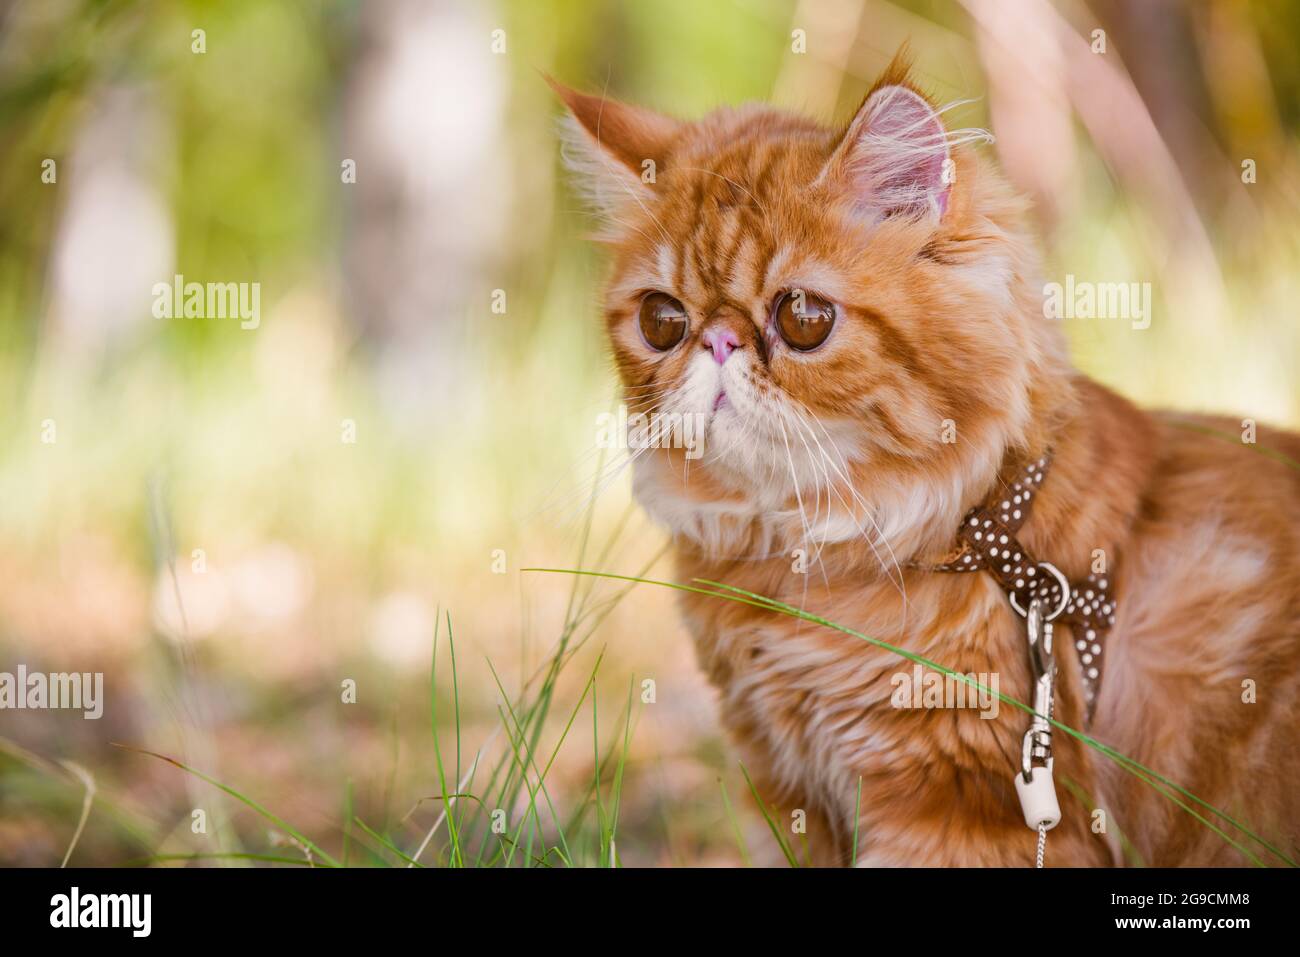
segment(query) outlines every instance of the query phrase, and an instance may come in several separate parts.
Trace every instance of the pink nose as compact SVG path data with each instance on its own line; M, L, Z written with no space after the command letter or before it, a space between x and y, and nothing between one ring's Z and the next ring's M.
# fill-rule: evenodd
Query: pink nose
M713 328L705 331L702 336L705 346L711 349L716 362L720 365L724 363L728 357L741 343L738 334L730 328Z

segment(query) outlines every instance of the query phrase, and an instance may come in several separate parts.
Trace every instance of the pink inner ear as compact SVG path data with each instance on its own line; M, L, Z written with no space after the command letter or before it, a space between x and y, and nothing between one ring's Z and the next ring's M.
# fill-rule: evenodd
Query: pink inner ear
M949 157L947 133L937 114L922 97L904 86L889 86L876 91L863 106L849 168L863 202L887 214L936 208L940 216L946 211L951 184L944 182L945 166Z

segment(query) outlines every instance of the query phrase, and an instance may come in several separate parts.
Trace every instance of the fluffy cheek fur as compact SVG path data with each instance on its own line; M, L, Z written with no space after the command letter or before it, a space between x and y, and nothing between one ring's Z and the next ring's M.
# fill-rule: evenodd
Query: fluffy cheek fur
M680 273L671 266L690 256L690 250L651 244L644 229L622 249L608 298L607 318L611 342L629 406L635 411L698 416L706 424L703 458L696 462L668 452L648 452L638 464L637 493L644 505L676 532L694 535L690 511L714 512L689 484L726 495L728 513L746 500L749 515L788 515L787 545L815 538L815 545L859 535L869 523L889 523L895 535L943 498L942 520L952 521L967 488L989 482L1007 448L1025 444L1036 374L1060 359L1051 339L1035 332L1013 290L1028 266L1018 261L1014 247L991 222L937 230L932 223L899 220L868 230L853 215L826 216L830 196L767 204L783 211L783 221L765 230L771 251L751 302L726 308L741 326L743 347L720 366L700 340L701 328L718 316L698 308L728 294L727 285L679 289ZM834 303L838 321L825 345L801 354L778 340L770 320L773 298L792 288L808 289ZM681 298L691 316L685 341L663 354L648 347L637 329L637 306L648 289L664 289ZM669 198L643 211L647 224L684 215ZM708 220L711 211L706 203L688 215Z

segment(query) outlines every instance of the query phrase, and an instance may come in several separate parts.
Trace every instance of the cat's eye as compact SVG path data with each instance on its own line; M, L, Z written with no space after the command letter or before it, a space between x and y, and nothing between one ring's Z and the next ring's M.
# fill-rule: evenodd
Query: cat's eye
M639 313L639 323L641 332L648 345L659 351L667 351L679 343L684 337L687 327L687 317L686 310L680 302L672 297L660 292L654 292L645 296L641 303Z
M776 328L783 340L794 349L801 351L809 351L821 345L829 336L835 320L835 307L824 299L806 291L796 289L781 294L776 301L774 319Z

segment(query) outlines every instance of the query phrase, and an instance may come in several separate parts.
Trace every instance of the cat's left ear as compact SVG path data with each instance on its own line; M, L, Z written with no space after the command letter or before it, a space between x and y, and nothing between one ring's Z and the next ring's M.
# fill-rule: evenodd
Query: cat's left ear
M653 196L653 188L666 164L669 153L683 126L681 122L661 114L604 97L579 93L546 76L548 83L564 102L570 115L565 125L564 159L577 175L579 189L585 193L599 212L614 215L625 205L639 202L643 204Z
M822 175L851 193L854 206L874 220L901 214L942 218L947 211L956 170L950 153L950 136L933 104L909 85L889 84L874 89L862 103Z

